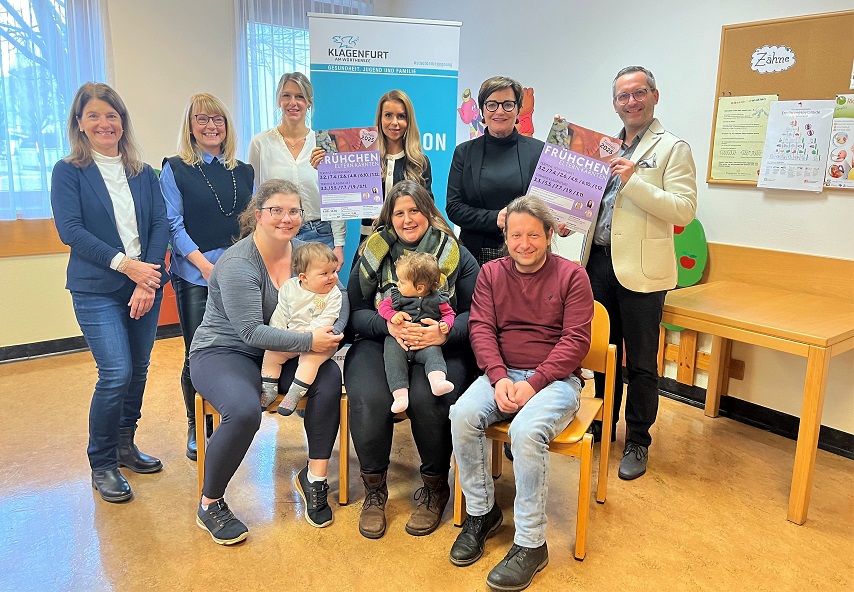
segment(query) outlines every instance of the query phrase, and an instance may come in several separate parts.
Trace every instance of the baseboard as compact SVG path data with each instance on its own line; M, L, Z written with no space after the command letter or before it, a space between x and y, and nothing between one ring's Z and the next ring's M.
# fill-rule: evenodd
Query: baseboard
M0 347L0 363L13 362L37 357L68 353L87 350L88 346L85 340L82 336L73 337L11 346ZM158 326L156 339L171 338L181 335L180 324L173 324Z
M774 410L747 401L723 395L720 404L720 415L791 439L796 441L800 422L798 417ZM854 435L826 426L821 426L819 438L818 448L854 460ZM694 386L687 386L669 378L659 378L660 393L664 396L703 409L705 402L705 389Z

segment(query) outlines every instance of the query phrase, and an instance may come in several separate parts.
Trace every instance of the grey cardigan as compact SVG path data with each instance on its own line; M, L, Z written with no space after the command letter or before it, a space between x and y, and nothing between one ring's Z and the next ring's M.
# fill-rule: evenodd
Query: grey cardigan
M296 352L308 352L312 347L312 334L278 329L267 325L278 303L278 292L271 279L251 235L239 241L227 250L217 262L210 276L205 314L202 322L195 333L190 350L190 356L201 349L222 347L262 357L264 350ZM349 318L349 301L344 293L340 315L333 328L337 335L342 332ZM303 243L292 238L293 249ZM339 289L345 293L345 288L339 283Z

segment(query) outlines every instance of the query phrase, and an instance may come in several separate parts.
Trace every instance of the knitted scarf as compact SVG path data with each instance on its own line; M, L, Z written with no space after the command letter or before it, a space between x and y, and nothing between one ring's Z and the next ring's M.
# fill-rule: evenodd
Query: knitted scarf
M430 226L425 234L414 249L403 245L398 239L393 229L389 227L380 227L366 239L365 247L359 261L359 284L363 297L367 299L373 297L375 309L385 298L390 297L392 288L396 287L398 281L395 269L395 263L400 256L408 251L431 253L437 258L441 274L441 289L448 292L451 305L456 306L455 285L459 273L460 255L459 245L453 238L440 230Z

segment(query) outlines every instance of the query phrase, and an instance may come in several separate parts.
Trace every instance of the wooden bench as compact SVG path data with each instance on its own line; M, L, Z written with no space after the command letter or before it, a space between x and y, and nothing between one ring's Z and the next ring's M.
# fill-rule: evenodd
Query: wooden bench
M802 525L807 516L829 365L832 357L854 348L854 261L709 243L709 264L703 284L668 292L662 321L712 335L705 414L710 417L718 416L721 392L725 391L731 341L738 341L808 358L787 519Z

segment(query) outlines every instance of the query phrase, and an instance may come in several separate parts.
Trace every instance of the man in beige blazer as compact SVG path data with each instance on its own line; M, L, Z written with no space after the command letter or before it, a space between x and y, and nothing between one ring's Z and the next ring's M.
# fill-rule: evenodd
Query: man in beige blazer
M626 445L619 472L620 479L633 480L646 472L648 449L651 443L650 428L655 421L658 407L658 381L657 358L659 328L666 291L676 286L677 270L673 239L673 225L687 225L694 218L696 209L696 171L689 145L665 130L653 114L660 95L651 71L639 66L632 66L619 71L613 82L613 107L625 126L618 136L624 141L619 154L610 164L611 177L606 187L596 225L587 235L582 260L590 278L595 299L607 308L611 324L611 342L617 345L617 366L621 369L624 343L628 376L625 416L626 420ZM623 389L622 381L617 381L615 390L614 425L618 421ZM604 374L595 376L597 397L604 394Z

